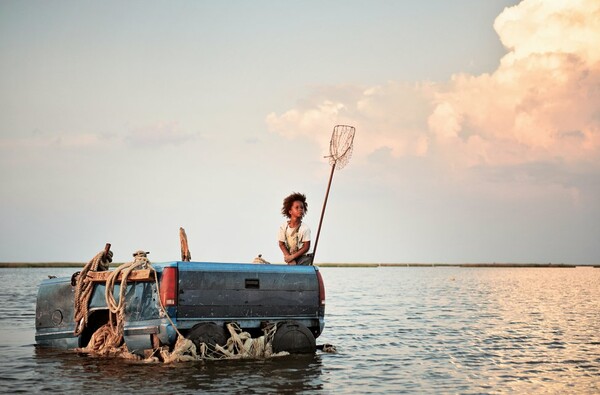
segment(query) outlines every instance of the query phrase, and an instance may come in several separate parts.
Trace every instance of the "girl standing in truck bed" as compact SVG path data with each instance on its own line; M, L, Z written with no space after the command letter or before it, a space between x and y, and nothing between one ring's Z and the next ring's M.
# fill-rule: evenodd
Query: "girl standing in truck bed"
M306 195L299 193L293 193L284 199L281 214L289 219L280 226L278 236L279 246L284 256L285 262L289 265L312 265L312 258L311 254L307 254L310 248L310 230L308 226L301 221L307 211Z

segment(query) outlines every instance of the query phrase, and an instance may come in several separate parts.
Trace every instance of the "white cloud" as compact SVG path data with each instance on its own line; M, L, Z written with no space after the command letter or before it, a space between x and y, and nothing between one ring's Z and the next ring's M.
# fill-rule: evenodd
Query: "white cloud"
M595 0L557 0L553 1L543 0L526 0L515 6L505 9L503 13L496 18L494 26L502 42L511 51L505 61L511 61L524 58L534 54L555 53L563 53L576 54L582 59L592 64L600 62L600 46L596 44L600 41L600 4Z
M388 148L393 156L425 156L455 168L478 166L512 166L529 163L555 161L563 163L598 162L600 155L600 2L593 0L567 1L525 0L519 4L506 9L497 17L494 26L508 52L500 61L497 69L489 74L473 75L465 73L457 74L445 84L422 83L412 84L393 82L371 87L330 87L314 94L302 104L280 115L269 114L266 120L270 130L290 137L307 136L326 146L328 139L327 131L340 122L357 126L355 156L364 158L383 148Z

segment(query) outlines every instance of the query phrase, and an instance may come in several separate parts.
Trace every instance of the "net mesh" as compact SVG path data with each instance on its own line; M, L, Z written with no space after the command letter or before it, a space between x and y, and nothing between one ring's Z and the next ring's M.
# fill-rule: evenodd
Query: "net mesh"
M335 125L330 142L330 155L328 156L330 165L335 165L339 169L343 168L349 161L352 155L353 147L353 142L355 133L355 129L353 126L343 125Z

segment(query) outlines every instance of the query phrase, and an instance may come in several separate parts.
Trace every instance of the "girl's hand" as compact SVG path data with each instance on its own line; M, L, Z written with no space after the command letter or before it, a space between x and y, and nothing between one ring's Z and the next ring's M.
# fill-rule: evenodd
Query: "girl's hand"
M289 265L296 265L296 262L294 257L292 256L294 255L285 255L284 257L284 261Z

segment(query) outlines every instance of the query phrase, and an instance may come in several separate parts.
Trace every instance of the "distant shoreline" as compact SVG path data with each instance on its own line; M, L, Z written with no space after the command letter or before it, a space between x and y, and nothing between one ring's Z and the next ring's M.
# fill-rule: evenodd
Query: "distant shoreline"
M78 267L83 268L85 265L85 263L71 262L0 262L0 268L59 268Z
M475 268L564 268L587 267L600 268L600 265L581 265L557 263L468 263L459 264L438 263L321 263L314 265L321 267L335 267L354 268L377 267L452 267ZM0 262L0 268L83 268L86 263L80 262ZM114 268L118 267L121 263L115 263L110 266Z
M600 265L581 265L557 263L547 263L543 264L535 263L465 263L461 264L439 263L367 263L357 264L335 263L324 263L322 264L316 264L316 266L323 267L452 267L475 268L564 268L589 267L600 268Z

